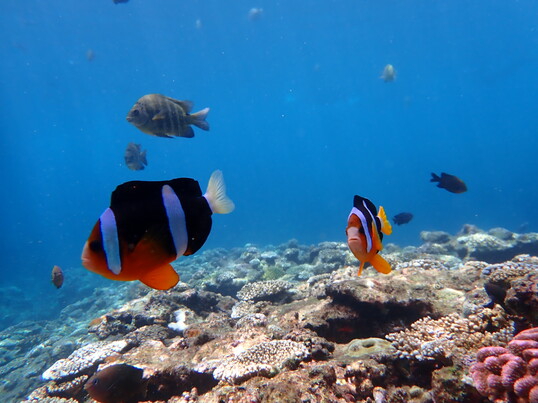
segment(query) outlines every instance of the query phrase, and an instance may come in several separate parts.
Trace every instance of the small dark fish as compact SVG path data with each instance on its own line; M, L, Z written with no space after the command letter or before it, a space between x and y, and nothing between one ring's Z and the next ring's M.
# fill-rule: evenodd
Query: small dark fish
M62 287L64 280L64 275L62 270L59 266L55 265L52 270L52 282L58 289Z
M125 162L128 168L132 170L143 170L148 164L146 156L147 150L142 151L141 145L130 142L127 146L124 156Z
M94 60L95 56L95 51L94 53L93 49L88 49L86 52L86 59L91 62L92 61Z
M445 189L450 192L455 193L463 193L467 191L467 187L465 183L459 178L453 175L448 174L443 172L440 177L434 173L431 173L432 177L429 182L438 182L437 187Z
M83 249L82 262L84 267L109 279L120 281L128 281L139 280L153 289L166 290L175 286L180 278L170 263L181 256L194 254L203 246L211 230L213 213L226 214L234 210L234 204L226 195L223 174L219 171L215 171L210 178L206 193L202 194L198 181L188 178L179 178L166 181L132 181L119 185L111 195L110 207L103 212L95 224Z
M413 218L413 213L403 212L398 214L393 217L393 221L396 225L400 225L409 223Z
M126 3L130 0L113 0L113 3L116 4L122 3Z
M144 133L160 137L165 137L170 138L174 136L190 138L194 137L194 132L191 125L196 126L205 131L209 131L209 123L205 120L209 111L209 107L191 114L193 103L190 101L182 101L158 94L148 94L139 99L127 114L126 120L131 123Z
M125 364L118 364L109 366L93 375L87 382L84 387L91 398L101 403L138 402L144 400L146 395L147 381L143 379L143 370L139 368Z

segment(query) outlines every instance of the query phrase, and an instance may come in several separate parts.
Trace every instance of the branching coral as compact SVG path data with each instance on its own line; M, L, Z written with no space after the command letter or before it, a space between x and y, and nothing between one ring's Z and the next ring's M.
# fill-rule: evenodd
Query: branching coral
M241 300L245 301L250 300L250 301L269 300L287 291L291 286L290 282L279 280L270 280L266 281L261 281L247 284L237 293L237 297Z
M390 341L397 350L397 354L402 358L412 358L420 361L425 360L461 358L469 351L495 342L507 342L511 336L512 327L500 308L491 309L485 308L465 319L456 314L451 314L436 320L427 317L419 320L412 324L409 330L389 334L385 337Z

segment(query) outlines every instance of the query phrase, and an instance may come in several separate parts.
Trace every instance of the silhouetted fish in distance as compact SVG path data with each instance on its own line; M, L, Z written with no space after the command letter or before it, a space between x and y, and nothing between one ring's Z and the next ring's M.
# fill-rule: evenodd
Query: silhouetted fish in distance
M148 164L146 156L147 150L142 151L140 144L136 144L131 142L127 145L124 156L125 162L128 168L132 170L143 170Z
M64 280L64 275L62 270L59 266L55 265L52 270L52 282L57 289L61 288L63 284Z
M381 78L386 82L391 82L395 80L396 76L396 71L393 65L389 64L387 64L384 69L381 76L379 77Z
M396 225L400 225L409 223L413 218L413 214L408 212L403 212L398 214L393 217L393 221Z
M126 120L131 123L144 133L160 137L165 137L170 138L174 136L190 138L194 137L194 132L191 125L196 126L205 131L209 131L209 123L205 120L209 111L209 107L191 114L193 102L184 100L178 100L159 94L148 94L139 99L127 114Z
M438 182L437 187L445 189L450 192L455 193L463 193L467 191L467 187L465 183L459 178L453 175L448 174L443 172L440 177L434 173L431 173L432 177L429 182Z

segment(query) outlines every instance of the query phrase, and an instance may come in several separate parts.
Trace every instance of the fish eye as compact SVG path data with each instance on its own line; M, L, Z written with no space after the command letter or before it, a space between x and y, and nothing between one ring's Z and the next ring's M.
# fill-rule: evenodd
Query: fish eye
M138 116L140 113L138 109L135 109L132 114L134 115L132 116Z
M100 241L96 240L90 242L89 247L91 251L95 252L99 252L102 250L102 246Z

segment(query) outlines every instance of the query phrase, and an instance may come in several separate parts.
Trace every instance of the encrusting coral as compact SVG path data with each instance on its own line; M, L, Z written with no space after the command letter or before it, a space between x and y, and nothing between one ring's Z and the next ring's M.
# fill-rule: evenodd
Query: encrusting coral
M538 403L538 326L521 332L510 341L506 348L497 346L483 347L476 353L477 362L471 366L470 370L475 386L480 393L495 402L505 402L516 401L520 403Z

